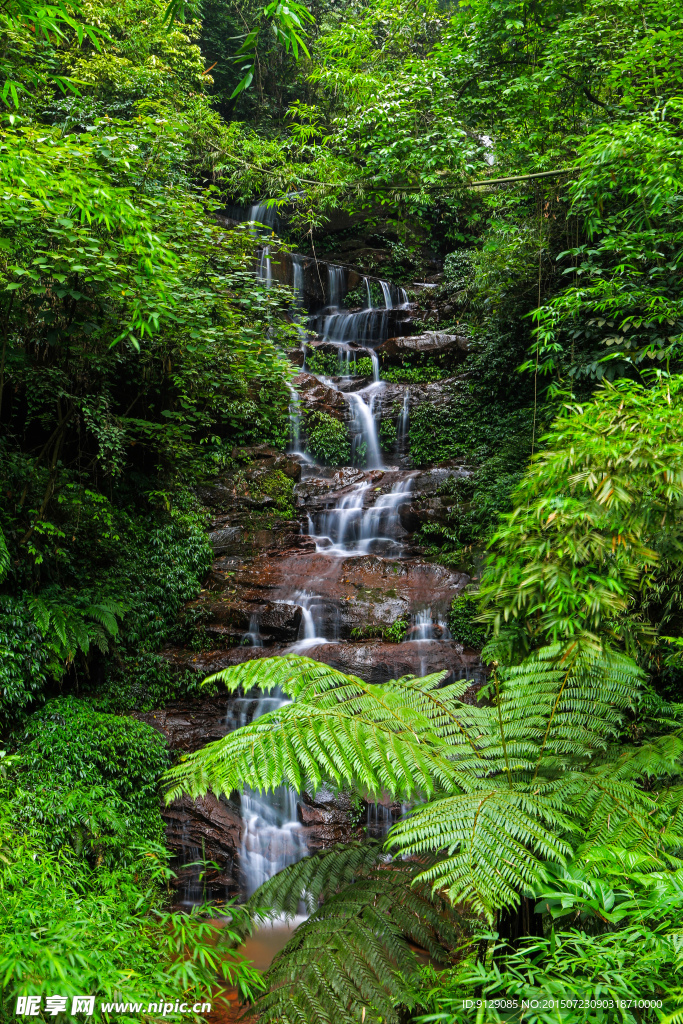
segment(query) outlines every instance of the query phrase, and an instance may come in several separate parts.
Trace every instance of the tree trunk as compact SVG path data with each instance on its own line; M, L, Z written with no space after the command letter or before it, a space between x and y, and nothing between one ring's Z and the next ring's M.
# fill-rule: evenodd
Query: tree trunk
M513 949L517 948L520 939L531 936L543 937L543 930L542 915L534 912L535 900L522 896L518 906L509 910L499 911L498 924L499 941L505 942Z

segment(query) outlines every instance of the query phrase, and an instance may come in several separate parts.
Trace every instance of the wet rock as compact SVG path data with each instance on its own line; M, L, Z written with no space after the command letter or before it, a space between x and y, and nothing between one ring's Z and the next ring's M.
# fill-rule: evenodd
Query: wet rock
M302 406L311 411L325 412L338 418L346 418L348 414L348 407L339 391L327 386L310 373L300 373L292 379L292 384L297 388Z
M164 736L170 749L176 751L191 752L226 735L229 729L226 718L227 696L224 692L221 696L173 702L164 708L148 712L135 713L134 718L145 722ZM193 653L185 651L186 656Z
M407 675L422 676L428 673L446 672L445 682L457 679L472 680L464 700L473 701L478 690L485 681L485 671L477 653L465 651L462 645L454 641L409 641L393 644L378 640L358 643L331 644L308 648L307 656L338 669L347 674L355 675L369 683L380 683Z
M292 642L297 639L301 618L301 609L294 603L262 601L263 586L259 587L260 581L244 574L241 587L236 586L227 593L204 592L188 607L203 609L207 635L238 636L238 643L250 631L255 617L259 633L268 635L268 639L274 642Z
M267 445L260 445L250 447L234 448L231 453L233 458L250 468L245 473L246 479L257 479L265 471L279 470L289 477L295 480L299 480L301 469L299 463L289 455Z
M465 354L469 351L469 340L466 336L430 331L417 336L399 337L388 338L379 348L380 353L389 357L395 357L407 353L439 354L458 351Z
M449 405L459 397L458 393L461 387L461 380L455 376L428 383L409 384L384 382L378 391L375 401L375 406L382 419L396 419L401 413L405 396L407 393L409 407L411 411L421 404L427 403L437 408L443 408Z
M355 823L357 815L357 810L350 796L345 793L334 795L325 787L321 787L313 797L303 792L297 810L300 822L305 825L334 825L352 827Z
M217 799L212 793L196 799L184 796L161 811L166 823L166 843L175 853L182 854L191 848L204 849L206 858L224 861L235 856L239 850L244 830L244 824L238 809L226 801Z
M474 703L478 691L486 679L486 671L477 652L466 650L457 641L436 640L410 640L395 644L378 639L358 642L325 642L307 647L305 656L359 678L370 684L384 683L390 679L410 675L420 677L433 672L445 672L445 683L458 679L471 681L462 700ZM255 658L272 657L286 653L287 648L275 647L207 651L187 657L187 652L177 651L178 664L185 668L195 668L206 675Z
M208 534L211 545L216 556L229 553L235 550L242 538L242 530L238 527L229 527L213 531Z

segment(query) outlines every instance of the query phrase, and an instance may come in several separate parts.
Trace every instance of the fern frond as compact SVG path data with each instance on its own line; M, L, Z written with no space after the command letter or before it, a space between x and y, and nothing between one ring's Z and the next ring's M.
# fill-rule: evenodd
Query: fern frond
M242 664L217 675L233 690L248 683L269 690L278 687L296 700L190 755L166 776L170 784L166 798L169 802L185 791L198 795L210 788L216 793L227 793L245 784L260 789L273 789L284 783L300 792L307 787L317 788L325 778L339 785L356 782L373 795L384 791L409 797L418 792L428 795L438 790L452 791L455 785L449 742L442 736L444 708L456 702L455 694L462 695L462 683L436 702L425 699L431 688L443 679L443 672L422 680L393 681L376 687L305 658L290 656Z
M117 637L119 629L117 619L123 616L125 612L125 608L119 603L112 601L103 601L96 604L90 605L85 608L83 613L86 617L96 621L113 637Z
M432 883L434 890L446 888L452 903L468 902L476 913L483 913L492 921L494 909L517 904L520 893L544 877L543 861L550 860L562 863L571 854L571 845L562 836L576 831L574 823L552 791L544 794L529 791L529 787L510 788L507 778L501 776L481 781L480 787L468 793L439 799L417 808L393 827L388 840L403 853L411 855L433 852L439 855L439 860L419 874L419 879Z
M284 783L299 791L315 788L324 780L359 786L368 793L417 794L423 803L391 830L388 846L411 856L436 855L440 858L421 869L420 882L446 891L454 902L465 901L492 920L496 910L513 904L544 877L544 862L563 863L577 844L588 850L608 840L654 855L664 849L673 851L683 826L682 802L672 793L665 806L675 809L670 827L664 819L663 805L641 790L643 777L673 774L683 750L678 738L644 744L627 752L615 744L626 710L637 707L642 674L630 659L585 636L541 649L518 666L497 670L488 689L488 702L476 707L461 701L466 681L443 687L443 672L420 679L405 678L374 686L306 658L290 656L249 662L215 675L233 691L255 685L266 691L279 687L293 701L195 753L167 774L168 801L182 794L227 793L245 784L267 790ZM324 889L315 890L305 867L296 867L287 894L270 892L277 906L290 915L302 894L312 908Z
M417 980L419 963L409 943L419 945L438 961L445 961L448 951L460 938L453 913L440 895L432 896L429 885L414 880L424 862L387 862L378 843L364 845L338 846L283 870L257 890L249 902L255 907L274 900L276 908L291 912L301 894L306 895L311 914L276 958L265 976L268 992L256 1002L251 1011L262 1024L303 1021L307 1024L339 1024L342 1020L357 1023L364 1013L367 1022L398 1022L397 1005L412 1005L411 984Z
M334 846L326 850L316 852L279 872L259 887L257 896L252 896L249 902L252 907L266 906L272 909L274 915L296 916L301 900L305 903L309 914L317 907L318 903L356 880L367 876L386 859L382 846L373 840L363 843L354 843Z

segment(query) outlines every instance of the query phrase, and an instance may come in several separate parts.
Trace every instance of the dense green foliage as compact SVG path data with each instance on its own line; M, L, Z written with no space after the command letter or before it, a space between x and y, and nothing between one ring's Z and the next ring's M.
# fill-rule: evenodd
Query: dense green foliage
M167 913L170 869L158 807L158 780L169 759L160 734L131 719L95 711L147 708L198 685L196 678L174 676L158 653L163 644L192 628L182 609L198 592L211 560L205 517L187 485L230 464L233 445L265 440L284 445L287 433L286 298L253 285L254 234L224 229L213 215L221 200L202 181L212 164L209 141L221 127L208 102L197 26L169 26L157 0L41 7L32 0L9 0L0 13L0 90L6 105L0 131L0 466L3 496L0 512L0 713L10 756L3 759L0 887L1 1017L10 1020L17 994L89 993L119 1001L175 1000L182 994L205 1001L217 977L254 986L254 974L237 959L231 966L221 951L235 944L237 931L217 929L203 910L187 918ZM236 910L235 925L248 919Z
M24 798L21 819L26 827L38 822L49 829L50 843L57 850L68 842L79 854L86 843L97 849L96 859L106 858L108 841L116 845L125 833L127 843L132 833L143 839L160 841L162 832L157 793L159 776L169 762L164 738L144 724L128 718L98 713L87 704L71 697L52 701L27 721L16 776ZM93 819L88 821L83 835L77 818L89 803L91 816L99 812L112 822L118 835L105 838L99 833Z
M683 645L681 334L683 13L663 0L440 3L374 0L236 6L233 0L54 3L8 0L0 11L0 704L6 747L0 782L0 1017L10 1019L18 993L92 992L121 1001L206 994L221 973L255 993L260 983L240 959L225 959L260 900L292 915L303 897L312 914L277 958L255 1009L264 1021L397 1021L416 1014L445 1023L483 1019L462 1009L463 997L657 998L663 1007L606 1009L602 1019L637 1024L680 1018L681 856L681 649ZM400 400L379 427L385 456L451 464L416 539L428 556L482 577L480 589L454 601L448 622L455 641L482 652L491 673L475 704L464 680L445 684L442 674L372 686L304 658L262 659L218 673L211 686L281 688L292 701L172 767L166 780L173 795L287 784L312 793L322 783L353 788L357 799L383 795L416 802L393 827L386 851L407 855L386 863L375 845L338 848L286 869L218 931L203 910L183 917L167 914L168 856L162 846L157 787L169 760L161 736L129 715L198 690L197 676L173 672L160 652L167 643L201 643L200 612L185 608L204 586L212 555L196 485L227 473L255 528L281 526L295 517L292 480L279 470L255 479L238 451L250 445L287 446L290 366L283 353L299 340L290 290L254 277L262 230L235 226L236 210L270 198L277 208L280 242L304 255L356 264L361 276L346 305L382 304L378 275L413 291L412 330L458 334L457 353L380 357L385 381L411 387L409 433L398 452ZM323 466L365 464L340 417L302 410L302 443ZM308 349L307 370L329 375L345 372L335 354ZM410 941L427 950L449 968L419 968ZM407 624L358 631L400 643ZM592 1010L572 1007L565 1024L593 1020ZM362 355L347 372L370 377L373 363Z
M347 427L342 421L327 413L315 410L306 415L305 420L307 439L307 449L317 460L326 465L337 466L348 464L351 458L351 445Z
M174 1001L179 998L204 1000L217 974L251 991L260 984L257 975L238 958L230 964L223 960L220 950L234 945L250 919L236 907L233 928L221 929L212 922L207 908L196 908L190 918L166 911L162 886L170 880L169 853L159 844L163 833L157 794L159 777L168 760L165 742L155 730L131 719L97 713L83 701L70 698L54 700L28 719L20 752L1 761L0 854L4 868L0 879L0 930L3 940L0 956L3 984L0 1017L8 1021L14 1017L14 1001L19 994L78 995L95 991L99 998L125 1002ZM135 1013L122 1019L138 1019Z

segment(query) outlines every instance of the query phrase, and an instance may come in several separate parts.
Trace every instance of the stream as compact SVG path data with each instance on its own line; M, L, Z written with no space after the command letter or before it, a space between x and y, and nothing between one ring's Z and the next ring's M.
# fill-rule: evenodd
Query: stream
M264 447L251 450L251 475L279 469L295 481L296 521L268 530L246 530L246 513L224 483L199 495L215 513L212 536L216 557L210 581L195 604L207 621L206 635L215 646L200 652L178 649L167 652L172 663L205 674L245 660L288 653L305 655L375 683L410 673L420 675L443 669L450 678L468 678L473 693L485 677L477 655L453 641L446 622L450 602L469 582L468 575L427 560L412 538L420 524L439 512L443 480L466 473L463 466L412 467L407 445L412 402L429 397L432 386L390 384L381 379L379 352L398 338L411 339L413 309L404 290L389 282L363 277L340 266L320 264L296 255L277 259L264 244L255 271L270 286L287 285L294 293L293 319L299 324L300 349L293 355L301 369L292 382L289 445L286 455ZM405 808L387 798L358 810L347 797L322 790L314 796L282 788L265 795L247 789L228 798L183 799L166 812L169 845L177 852L178 905L247 897L276 872L327 844L367 835L382 837ZM193 750L283 704L283 694L181 701L153 716L175 749ZM306 449L305 411L312 408L328 410L346 423L351 437L352 463L338 468L319 466ZM337 357L337 374L311 373L305 362L317 350ZM389 451L381 446L380 423L388 414L396 421L396 440ZM366 298L363 308L344 307L351 284ZM363 378L353 373L358 358L369 357L372 373ZM401 642L385 633L398 619L404 624ZM201 878L197 862L204 856L215 863Z

